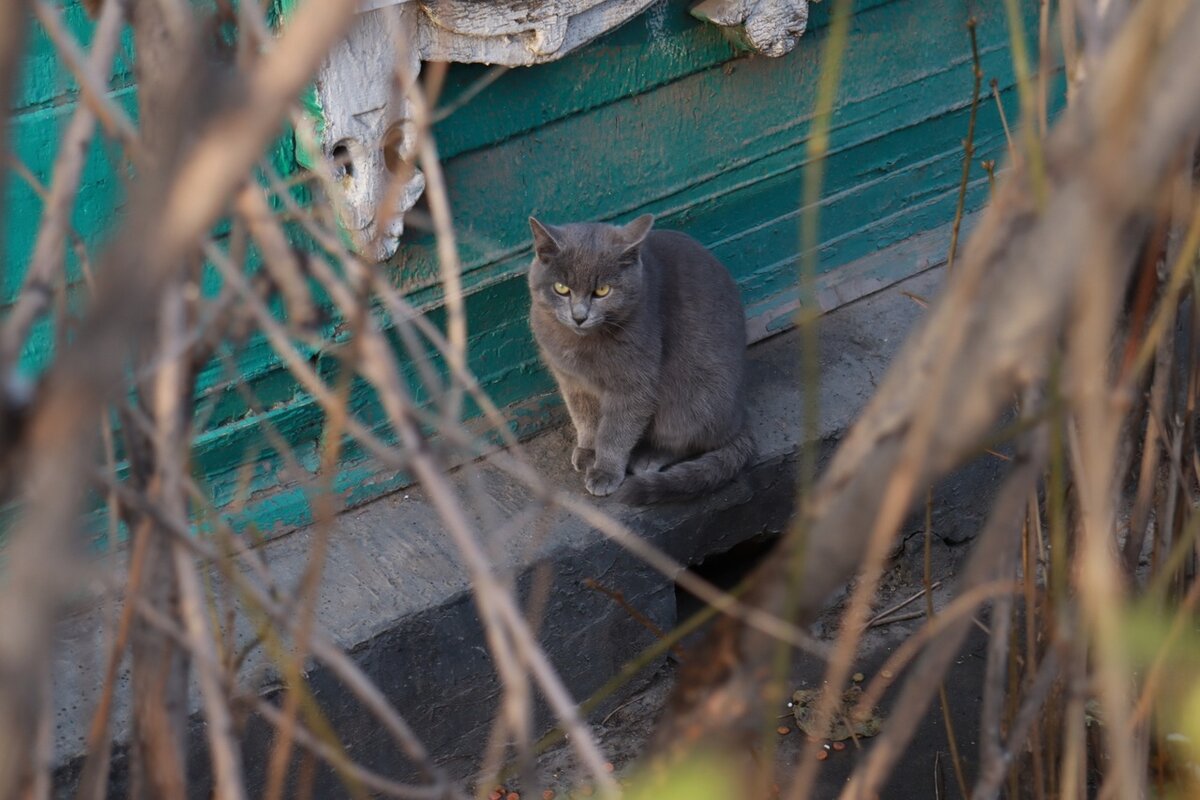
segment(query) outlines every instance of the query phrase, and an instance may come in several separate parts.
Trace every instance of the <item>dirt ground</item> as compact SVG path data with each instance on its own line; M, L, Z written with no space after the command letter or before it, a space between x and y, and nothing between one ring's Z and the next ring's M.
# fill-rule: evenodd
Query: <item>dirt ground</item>
M885 800L905 800L909 798L959 797L939 703L935 700L923 719L905 756L900 760L881 796ZM669 660L639 692L593 723L618 775L628 774L636 766L672 688L678 665ZM986 659L986 637L978 626L973 631L948 676L946 687L958 744L968 782L977 762L980 700ZM924 598L920 598L894 614L898 621L874 626L865 633L856 668L869 682L897 646L923 623ZM922 588L923 536L909 536L893 560L875 607L877 611L887 610L918 593ZM864 738L861 752L850 741L844 750L829 750L829 757L821 763L814 799L835 798L872 741ZM559 798L587 796L573 780L577 773L571 749L561 746L542 757L539 772ZM969 550L969 545L949 545L935 539L933 554L933 578L942 584L934 593L936 607L948 602L959 564ZM786 783L806 743L788 708L779 708L779 724L790 730L779 738L776 758L781 785ZM756 554L743 554L714 559L716 563L700 565L697 570L718 584L731 586L745 573ZM822 683L822 665L812 657L801 657L795 662L792 674L792 689L816 688ZM834 601L812 630L830 640L846 594ZM880 709L883 726L903 680L903 673L885 697ZM684 594L680 598L680 619L686 618L699 604Z

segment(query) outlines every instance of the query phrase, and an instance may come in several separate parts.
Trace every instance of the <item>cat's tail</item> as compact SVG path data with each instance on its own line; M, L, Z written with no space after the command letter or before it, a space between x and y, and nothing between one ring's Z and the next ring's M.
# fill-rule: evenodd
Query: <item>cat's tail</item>
M754 441L748 430L744 429L725 445L692 459L677 463L659 472L646 472L628 476L616 494L619 501L634 505L644 505L690 499L715 491L730 482L749 462L755 451Z

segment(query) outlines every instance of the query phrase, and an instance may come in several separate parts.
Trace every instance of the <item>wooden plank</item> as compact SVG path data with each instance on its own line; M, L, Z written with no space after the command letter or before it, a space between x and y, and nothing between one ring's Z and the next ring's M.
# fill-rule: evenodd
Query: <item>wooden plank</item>
M512 71L438 126L466 266L471 366L495 402L509 409L512 429L525 436L562 417L552 383L539 364L527 323L528 214L533 210L552 219L624 219L648 209L659 215L662 226L688 231L713 248L734 272L749 307L751 335L757 339L788 325L795 308L801 187L828 4L814 5L809 31L794 53L781 59L738 58L717 31L687 16L687 0L671 0L559 63ZM856 6L822 198L819 297L823 308L849 301L936 263L956 198L971 81L965 6L955 0L873 0ZM218 507L234 511L237 522L273 534L311 521L304 482L319 466L317 447L325 417L313 399L301 391L260 336L233 354L233 372L217 361L201 372L198 412L206 427L195 443L194 465ZM27 109L15 119L17 151L40 179L47 179L60 127L74 105L69 86L48 82L54 63L34 54L35 87L22 96ZM411 232L388 270L438 326L443 320L432 241ZM119 180L99 148L88 162L76 224L93 241L110 228L120 205ZM409 478L387 471L350 443L334 483L350 506L402 487ZM1010 120L1017 118L1003 9L993 4L976 9L985 76L998 78ZM33 192L10 184L10 208L22 209L8 229L7 263L23 264L32 246L39 206ZM994 105L989 98L980 110L976 158L1001 158L1005 145ZM386 421L371 387L355 380L350 403L360 418L387 437ZM264 430L269 422L294 448L304 474L288 474ZM453 66L445 103L468 88L485 68ZM41 325L26 360L35 369L51 358L49 325ZM397 357L419 403L429 399L398 344ZM967 209L978 209L987 196L983 175L974 170ZM305 353L326 377L338 368L327 353ZM237 387L250 388L266 411L252 414ZM287 138L274 151L279 166L289 167ZM19 276L11 275L0 297L10 297ZM216 292L220 282L208 272L204 291ZM1025 0L1027 21L1036 19L1037 3ZM133 89L124 88L121 102L133 108ZM344 336L335 317L325 331Z
M441 154L446 158L491 145L569 117L650 90L702 70L721 65L741 54L718 27L699 21L689 13L690 2L657 2L641 15L584 48L559 61L535 67L512 70L482 92L468 108L445 119L434 128ZM489 72L484 65L454 64L448 71L442 106L451 106ZM829 25L827 3L811 6L807 35ZM856 13L896 0L861 0L855 4Z
M447 168L452 204L461 222L465 270L489 272L496 263L528 248L525 218L531 211L555 219L621 219L673 197L675 207L683 205L709 181L729 181L731 171L768 169L755 163L778 154L795 165L801 164L809 126L823 31L817 31L789 56L781 59L754 58L735 61L731 72L719 67L691 75L647 94L628 98L450 161ZM844 85L833 135L835 149L874 139L964 105L970 92L969 46L965 30L954 23L964 15L956 0L931 0L921 4L895 2L858 13L846 58ZM981 15L980 38L986 77L997 76L1004 88L1013 83L1007 63L1007 34L1001 8ZM431 243L413 238L401 255L402 284L412 290L433 284L437 273ZM882 163L913 154L880 147ZM830 178L829 192L845 188Z
M904 29L922 36L908 47L918 50L928 37L947 46L946 32L901 24L895 3L876 10L880 19L855 21L858 36L847 57L890 73L847 69L848 76L860 75L860 89L849 92L839 113L828 171L829 192L823 201L822 269L832 270L950 218L961 164L960 137L965 129L970 76L965 35L958 45L932 53L941 61L897 66L884 57L890 45L882 34ZM593 216L619 216L652 207L663 212L665 226L685 229L711 243L740 277L748 302L780 305L793 295L799 189L808 118L793 112L771 124L766 115L712 137L697 150L682 147L672 154L678 173L698 163L709 168L682 188L667 181L634 186L627 198L611 195L623 203ZM731 76L719 69L695 74L641 96L620 101L449 163L460 197L474 193L473 204L456 210L472 234L489 228L501 235L517 231L512 247L486 252L472 264L476 295L520 319L526 302L521 281L512 279L526 263L524 213L520 203L509 204L520 219L496 221L500 214L482 212L500 205L480 187L502 192L519 189L527 171L508 173L489 166L497 160L529 165L541 153L559 152L580 137L579 130L621 129L636 137L639 128L650 129L639 142L663 135L654 125L665 112L696 100L717 105L705 115L725 123L721 102L731 107L738 94L722 95L720 86L745 69L744 87L782 84L789 72L763 59L737 62ZM475 366L487 389L511 399L528 394L532 376L541 374L526 330L472 310L472 351L483 355ZM618 178L645 171L645 162L604 153L597 169L587 159L553 158L531 167L546 174L567 173L561 180L573 188L588 182L571 170L619 169ZM1009 114L1015 116L1004 36L992 18L991 39L983 38L986 72L1002 77ZM1000 156L1004 146L994 106L988 104L980 115L979 157ZM781 86L780 97L801 104L812 87ZM368 392L354 398L363 414L378 416ZM499 363L487 357L499 338L509 355ZM878 265L874 276L858 285L881 285L889 279ZM419 248L410 246L405 272L409 281ZM518 375L497 372L493 363L516 364ZM978 179L969 198L972 209L983 199ZM892 267L891 281L908 274L903 265ZM567 198L566 203L595 202L595 196ZM425 301L436 304L436 290ZM222 457L209 462L218 470Z

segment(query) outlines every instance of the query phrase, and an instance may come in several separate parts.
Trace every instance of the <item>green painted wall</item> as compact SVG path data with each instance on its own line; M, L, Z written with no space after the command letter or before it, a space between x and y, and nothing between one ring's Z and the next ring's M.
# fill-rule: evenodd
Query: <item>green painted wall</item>
M526 323L527 300L523 274L529 259L526 218L531 212L553 222L583 219L624 220L648 210L659 216L661 226L685 230L713 248L739 279L745 300L768 330L786 326L788 302L794 298L801 188L822 46L828 25L829 1L812 6L808 32L793 53L777 60L739 54L716 28L689 17L684 0L666 0L602 39L554 64L513 70L436 127L460 238L470 318L472 366L497 404L513 407L513 428L525 436L556 416L551 382L537 361ZM856 4L833 131L821 212L820 271L836 281L838 269L952 219L972 86L967 9L976 14L985 81L996 78L1010 121L1018 117L1003 3L970 5L962 0L861 0ZM222 508L237 499L250 469L248 510L239 516L267 533L306 523L311 515L303 490L280 479L281 462L263 434L263 418L251 413L234 388L239 381L257 393L267 420L291 442L305 467L315 470L322 416L315 402L298 388L263 341L256 339L234 355L236 373L215 362L202 373L198 412L204 427L195 447L195 469ZM14 119L16 153L39 179L47 182L59 132L76 103L75 90L44 38L34 35ZM84 239L97 243L114 224L120 205L120 163L97 144L89 162L75 222ZM416 303L440 318L434 241L411 231L387 269ZM35 192L15 181L9 186L3 300L10 301L36 232L39 203ZM336 484L351 505L403 486L406 478L387 472L350 446ZM1005 142L995 102L985 97L976 131L977 159L1002 159ZM116 92L130 109L135 106L128 41L114 68ZM485 67L458 64L450 69L446 102L482 76ZM26 362L33 371L52 357L52 326L45 325L30 344ZM355 384L352 397L359 416L382 427L383 417L368 386ZM968 195L969 211L985 201L986 175L976 166ZM66 10L73 29L85 42L91 27L76 4ZM1026 30L1036 29L1036 3L1026 0ZM328 375L334 368L324 353L311 356ZM911 273L913 264L896 263L895 279Z

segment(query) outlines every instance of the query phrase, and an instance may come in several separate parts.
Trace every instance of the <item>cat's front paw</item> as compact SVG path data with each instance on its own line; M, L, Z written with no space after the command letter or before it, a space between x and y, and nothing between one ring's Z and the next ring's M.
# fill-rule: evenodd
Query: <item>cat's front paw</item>
M589 448L575 447L571 457L571 463L576 471L583 471L587 470L594 464L595 458L595 451Z
M594 466L587 469L585 476L585 486L590 494L601 497L610 495L620 486L624 479L624 470L612 469Z

